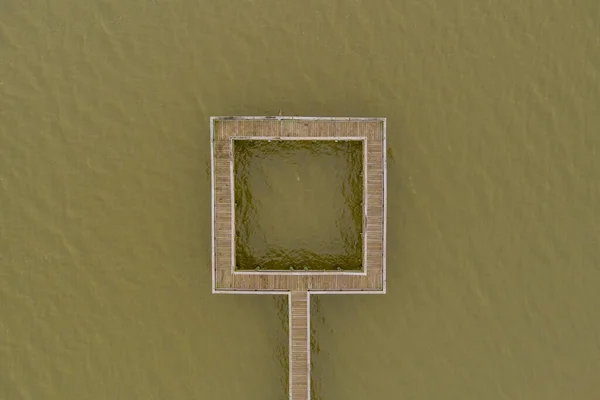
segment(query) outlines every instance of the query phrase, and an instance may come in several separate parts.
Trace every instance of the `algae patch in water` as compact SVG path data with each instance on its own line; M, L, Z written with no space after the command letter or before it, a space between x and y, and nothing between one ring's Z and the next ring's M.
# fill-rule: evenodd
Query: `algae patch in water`
M324 140L235 140L233 146L234 166L235 220L235 261L237 270L362 270L363 170L363 142L355 140L344 141Z

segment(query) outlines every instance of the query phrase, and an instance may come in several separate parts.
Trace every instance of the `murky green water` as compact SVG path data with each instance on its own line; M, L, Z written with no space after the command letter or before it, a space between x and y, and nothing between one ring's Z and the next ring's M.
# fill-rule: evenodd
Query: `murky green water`
M236 140L234 144L236 252L236 265L238 269L299 270L360 270L362 266L363 247L362 240L363 206L363 141L298 141Z
M0 1L0 399L285 399L285 348L287 341L280 301L269 296L211 295L210 234L209 115L275 115L280 108L287 115L388 116L388 294L384 296L320 296L313 301L314 387L317 399L594 399L600 390L600 184L600 6L597 1L329 1L312 2L149 0L80 2Z

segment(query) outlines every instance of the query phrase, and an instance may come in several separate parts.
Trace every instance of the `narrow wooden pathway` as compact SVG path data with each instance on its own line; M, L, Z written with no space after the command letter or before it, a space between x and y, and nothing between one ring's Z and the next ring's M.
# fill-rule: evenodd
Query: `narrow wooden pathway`
M306 291L292 291L289 298L289 341L290 345L289 352L289 394L290 400L309 400L310 396L310 294Z

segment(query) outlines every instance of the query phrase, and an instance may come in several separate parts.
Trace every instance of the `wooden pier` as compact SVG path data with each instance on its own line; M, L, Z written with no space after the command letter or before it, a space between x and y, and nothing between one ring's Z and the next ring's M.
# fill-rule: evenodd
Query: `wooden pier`
M289 296L289 394L291 400L309 400L310 393L310 294L383 294L386 290L386 122L385 118L278 117L213 117L210 122L211 140L212 226L212 293L263 294L280 294ZM362 271L303 271L235 270L235 249L234 170L233 143L237 140L363 140L363 249Z

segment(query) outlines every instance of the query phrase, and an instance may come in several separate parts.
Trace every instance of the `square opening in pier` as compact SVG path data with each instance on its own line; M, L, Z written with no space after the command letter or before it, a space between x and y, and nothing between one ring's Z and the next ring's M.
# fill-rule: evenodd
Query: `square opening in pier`
M350 270L357 271L363 269L363 164L364 140L290 140L234 139L233 144L235 215L235 264L237 270L284 270L288 271L319 270Z

